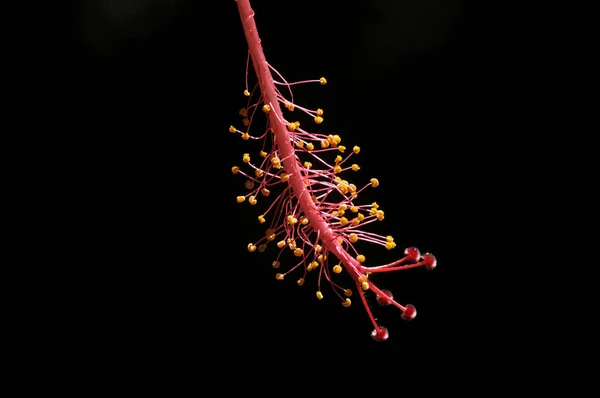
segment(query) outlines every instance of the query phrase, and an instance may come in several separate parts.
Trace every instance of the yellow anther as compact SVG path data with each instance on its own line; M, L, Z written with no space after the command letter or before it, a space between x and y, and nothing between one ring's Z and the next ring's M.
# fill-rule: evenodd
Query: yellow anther
M257 200L256 200L255 196L250 196L249 198L249 202L251 205L255 205L257 204Z
M386 242L394 242L394 238L391 236L386 236Z
M248 133L243 133L241 137L244 140L249 140L250 136Z
M334 173L340 173L342 170L342 168L338 165L333 168Z
M349 307L351 304L351 300L349 298L345 298L347 299L341 304L345 307Z
M294 255L297 257L299 257L303 255L304 254L302 249L298 248L294 250Z
M244 185L245 185L245 186L248 190L252 190L254 188L254 184L251 180L247 180Z
M259 252L263 252L265 251L267 246L266 244L263 244L259 246L258 249Z
M286 244L287 243L283 240L282 240L278 242L277 245L278 248L283 248Z
M338 211L333 211L331 212L332 216L336 217L338 215Z
M269 196L270 194L270 190L266 189L268 188L264 188L261 190L261 194L264 196Z
M229 132L234 133L238 130L232 125L229 127Z
M357 255L356 259L357 259L358 262L363 263L364 263L366 259L364 255L360 254L362 255Z
M266 222L266 220L263 215L259 215L261 216L258 216L258 219L261 224Z
M338 236L337 240L341 245L344 241L343 238L339 237Z
M263 112L267 113L271 111L271 109L270 105L266 104L262 107Z
M262 151L260 151L260 156L264 158L268 155L266 152Z
M344 159L339 155L337 155L336 159L335 157L335 162L336 164L342 161Z
M321 254L317 257L317 261L320 263L323 263L327 258L328 257Z
M349 221L348 220L346 217L342 217L339 222L340 225L343 226L347 225Z
M363 215L365 214L359 213L357 217L359 220L360 221L364 220L365 216Z
M324 299L323 298L323 294L319 291L316 292L316 297L320 300Z
M247 126L249 125L249 119L247 118L243 118L242 120L244 125Z
M298 128L300 127L300 122L299 121L295 121L294 123L297 129Z
M327 81L325 77L322 77L318 80L320 80L320 84L323 85L324 85L328 82Z
M371 208L370 213L371 216L375 216L377 214L377 210L375 208Z
M241 108L239 112L239 115L243 117L246 117L248 113L246 108Z
M376 203L378 202L373 202L371 206L376 209L380 208L378 207L380 206Z
M376 216L379 221L382 221L384 218L384 211L380 210L378 210Z
M330 143L326 140L322 140L321 143L321 148L328 148Z
M333 267L333 272L337 274L341 273L342 271L342 267L338 264Z
M246 198L243 196L237 196L236 200L238 204L239 203L243 203L244 202Z
M350 207L351 212L356 213L359 211L358 207L353 205L353 206Z
M293 131L297 130L295 129L297 128L295 123L289 123L287 127L288 127L288 130L293 132Z
M294 217L290 215L287 218L288 223L291 225L295 225L297 223L297 219Z
M318 116L322 116L324 112L321 108L318 108L316 111L316 115Z
M346 148L345 146L341 145L339 147L338 145L338 150L343 153L345 152Z
M250 243L247 247L249 252L254 252L257 248L254 244Z
M246 96L250 96L250 92L248 90L244 90L244 95Z
M233 166L231 170L233 174L238 174L240 170L238 166Z
M305 278L301 278L297 280L297 284L300 286L302 286L303 285L305 280L303 279Z
M348 206L345 204L340 204L339 208L337 208L341 211L344 211L348 209Z
M365 291L369 289L369 283L367 282L362 282L361 285L362 289Z
M358 154L360 151L360 147L358 146L354 146L353 148L353 152L354 154Z
M285 173L282 173L280 176L281 181L286 182L289 180L289 175Z
M338 187L343 194L347 194L348 192L348 182L344 180L343 180L338 183Z
M386 249L389 250L390 250L396 247L396 246L395 242L386 242L385 245Z
M314 247L316 253L320 253L322 250L322 246L318 244Z
M348 188L351 193L355 193L357 189L356 185L354 184L350 184L349 183Z
M297 249L296 242L294 241L290 241L288 244L289 249L293 251L295 251Z
M379 186L379 182L378 179L374 178L373 177L370 181L373 187L377 187Z
M357 242L359 238L358 238L357 234L353 233L352 232L349 236L349 239L351 243L355 243Z
M368 281L368 277L365 275L361 275L358 279L359 282L362 283Z
M255 176L258 178L262 177L264 175L264 171L260 169L255 169Z
M352 225L355 226L359 225L361 220L357 217L351 220Z
M346 289L344 292L344 293L347 297L351 297L353 292L352 291L351 289Z
M306 145L306 149L310 151L312 151L314 149L314 145L313 143L309 143Z
M329 135L327 138L328 143L333 147L336 147L337 145L337 143L333 135Z
M293 111L294 109L294 105L291 103L287 102L283 105L290 111Z
M312 163L307 161L304 162L304 166L306 169L310 169L312 167Z
M309 222L308 218L304 218L301 220L301 224L303 225L307 225Z
M273 261L272 266L274 268L279 268L281 264L280 263L279 261Z
M284 275L280 273L277 273L276 275L276 279L278 280L282 280L284 279Z
M324 120L323 117L319 116L316 116L314 119L315 123L317 124L321 124L323 121Z
M276 156L275 156L271 158L271 162L274 166L279 165L280 165L281 160L280 162L280 159Z
M247 153L246 152L243 156L243 162L245 163L249 163L251 159L249 154Z
M356 172L356 171L360 170L360 167L356 164L354 164L351 166L352 170Z
M307 267L307 271L311 271L319 266L319 263L315 261L311 262Z
M304 146L304 142L302 141L298 141L297 143L296 141L296 146L299 148L303 148Z

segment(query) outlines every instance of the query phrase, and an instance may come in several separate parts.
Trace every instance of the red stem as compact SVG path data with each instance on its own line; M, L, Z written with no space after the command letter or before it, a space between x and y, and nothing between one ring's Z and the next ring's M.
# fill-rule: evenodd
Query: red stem
M257 30L253 12L249 0L236 0L253 64L258 80L262 95L263 102L272 108L268 114L270 125L274 130L277 144L283 160L283 167L290 176L289 183L302 211L314 229L319 235L324 245L331 252L344 264L350 274L356 279L360 273L360 263L346 252L337 240L337 236L322 216L302 178L301 165L295 154L287 128L283 122L284 119L277 96L275 86L269 65L265 57Z

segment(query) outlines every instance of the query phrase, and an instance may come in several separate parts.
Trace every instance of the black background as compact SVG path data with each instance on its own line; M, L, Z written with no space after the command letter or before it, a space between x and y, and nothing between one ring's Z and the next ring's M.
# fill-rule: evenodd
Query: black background
M536 251L529 232L544 222L531 192L542 180L526 141L538 133L541 95L539 76L543 32L525 7L516 12L495 2L461 1L252 2L264 50L270 63L290 81L326 77L330 84L298 87L297 102L326 110L321 130L339 133L348 145L361 145L359 178L379 177L382 186L372 196L387 213L381 231L395 236L399 249L413 245L436 255L439 267L431 273L419 268L381 278L401 303L413 303L419 312L414 322L402 322L394 309L374 307L375 315L390 330L390 340L376 344L369 335L373 327L358 302L347 310L332 300L317 301L311 279L300 289L291 281L276 281L270 264L275 253L248 253L245 246L262 235L255 208L235 203L235 198L243 189L243 179L230 173L248 144L226 131L231 124L239 124L238 109L245 105L244 85L247 48L235 2L85 1L70 11L68 22L73 70L71 94L75 127L81 130L79 149L85 207L81 213L81 235L89 277L88 287L89 341L96 346L117 346L152 356L167 353L196 361L209 356L217 370L263 358L275 369L299 358L329 370L356 362L376 367L369 359L386 358L427 372L432 368L455 369L459 357L471 372L516 344L535 340L522 323L539 303L524 300L532 275L526 267L538 267L522 245ZM372 248L368 258L387 262L389 253Z

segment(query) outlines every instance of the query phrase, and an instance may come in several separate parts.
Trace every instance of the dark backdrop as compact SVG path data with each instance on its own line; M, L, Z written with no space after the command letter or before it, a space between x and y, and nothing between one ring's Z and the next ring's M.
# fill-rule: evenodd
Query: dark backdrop
M524 7L516 12L492 2L456 1L254 2L257 24L267 58L289 81L327 76L329 85L304 87L296 100L326 110L324 127L341 135L346 143L361 145L360 165L365 176L377 175L383 186L372 193L387 213L382 229L395 236L399 249L412 245L436 255L440 264L435 271L413 270L391 275L384 280L401 302L416 304L419 316L409 324L400 320L397 310L375 307L376 315L392 334L387 343L376 343L369 337L372 327L360 304L347 309L332 301L316 302L312 280L300 289L291 281L276 282L270 263L274 252L248 253L246 245L262 235L254 209L234 202L244 183L229 171L244 151L244 142L226 130L239 121L238 110L245 104L244 89L246 46L235 1L89 1L71 10L68 23L73 69L68 90L75 116L72 127L80 133L78 156L85 207L80 215L88 283L89 341L98 346L151 347L154 352L177 352L196 361L209 354L217 368L265 357L271 364L297 357L332 366L343 360L377 366L370 358L390 358L397 367L409 363L425 372L434 364L451 369L459 356L472 365L493 358L516 341L534 340L522 326L523 313L531 312L521 295L531 276L525 266L538 267L525 252L526 232L541 220L540 211L527 193L539 178L536 167L529 167L527 142L538 124L540 94L537 76L541 35ZM372 251L370 258L385 261L387 253Z

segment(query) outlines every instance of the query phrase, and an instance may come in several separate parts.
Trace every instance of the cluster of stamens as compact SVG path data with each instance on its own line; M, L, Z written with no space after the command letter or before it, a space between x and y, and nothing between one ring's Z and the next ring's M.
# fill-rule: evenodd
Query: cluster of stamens
M402 311L402 319L409 320L415 318L416 310L412 304L402 305L395 301L390 290L378 288L368 277L373 274L425 266L428 270L436 267L436 258L430 253L422 254L414 247L406 249L402 258L389 264L366 267L367 257L356 249L357 242L368 242L391 250L397 247L393 237L380 235L363 229L369 224L384 220L385 214L378 203L360 204L357 198L364 190L380 186L377 177L360 187L345 178L348 173L358 172L362 168L352 160L362 151L359 146L344 146L340 135L309 132L304 127L305 118L319 125L324 121L322 109L311 110L294 103L291 85L314 82L325 86L326 78L289 83L276 71L270 68L282 81L273 80L276 87L285 87L289 93L286 97L276 88L278 106L265 102L258 83L252 91L244 90L249 102L239 112L244 127L240 129L230 125L229 132L239 135L242 139L261 142L262 146L254 153L243 153L240 164L231 168L232 173L244 177L245 192L236 197L238 203L248 203L253 207L263 200L267 203L257 217L258 223L264 227L264 236L246 246L249 252L264 252L270 246L276 247L278 253L271 266L276 269L275 279L282 280L293 275L299 287L304 285L309 273L316 274L317 284L316 298L322 300L325 296L321 282L326 280L344 307L350 307L353 290L338 281L337 276L346 270L375 328L371 336L379 342L388 338L388 330L375 321L364 293L373 290L377 302L382 305L394 305ZM266 126L258 136L250 132L256 113L267 114ZM303 203L297 189L292 189L291 179L302 181L302 187L310 196L310 207ZM284 157L280 148L282 136L294 147L293 156ZM284 272L279 270L288 257L294 259ZM286 134L275 134L279 127L284 125ZM286 115L275 110L281 107L286 108ZM290 118L299 112L305 115ZM295 174L289 170L298 170ZM285 258L285 253L292 253ZM293 163L294 167L286 166Z

